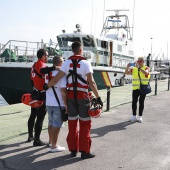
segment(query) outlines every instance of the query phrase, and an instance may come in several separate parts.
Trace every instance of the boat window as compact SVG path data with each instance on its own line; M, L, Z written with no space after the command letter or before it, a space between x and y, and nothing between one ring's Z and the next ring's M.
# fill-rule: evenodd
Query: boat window
M60 37L57 36L57 40L59 44L60 47L63 47L62 41Z
M106 41L101 41L101 47L103 48L107 48L108 46L108 42Z
M94 47L94 43L93 39L88 36L86 37L82 37L83 43L84 46L87 47Z
M99 44L100 40L96 39L97 46L99 46Z
M80 41L80 37L72 37L66 36L68 37L64 37L62 38L63 44L65 47L71 46L72 43L76 41L82 42Z
M103 41L98 39L96 39L97 45L99 47L106 48L107 50L108 46L108 42L107 41Z
M129 55L133 55L133 51L129 50Z

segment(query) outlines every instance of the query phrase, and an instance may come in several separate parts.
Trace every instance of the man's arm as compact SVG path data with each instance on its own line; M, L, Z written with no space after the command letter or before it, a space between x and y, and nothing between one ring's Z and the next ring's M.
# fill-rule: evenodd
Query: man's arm
M103 107L103 103L100 97L99 96L97 86L94 80L92 73L88 73L87 75L86 73L87 79L87 80L89 83L89 85L93 92L96 97L98 104L102 105L101 106L101 110Z
M87 80L89 83L89 85L91 89L96 97L97 99L99 96L97 86L93 78L93 77L92 73L88 73L87 75L86 73L87 79Z
M41 68L40 71L41 74L45 74L49 73L54 70L55 70L55 66L51 66L53 67L49 67Z
M132 72L130 68L129 70L130 64L128 64L125 70L125 74L130 75L132 74Z
M60 70L55 77L52 78L47 85L48 87L49 88L57 83L65 74L66 73Z
M143 74L147 76L149 74L150 68L148 66L145 70L141 68L140 69L140 70Z

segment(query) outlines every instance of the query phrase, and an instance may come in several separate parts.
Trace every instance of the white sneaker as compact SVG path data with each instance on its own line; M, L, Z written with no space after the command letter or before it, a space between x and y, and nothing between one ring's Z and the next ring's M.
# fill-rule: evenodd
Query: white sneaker
M52 149L50 147L49 152L60 152L65 151L65 147L62 147L58 145L56 148Z
M132 116L130 119L131 122L136 122L137 121L137 117L133 115Z
M142 123L143 119L142 121L142 116L139 116L138 121L140 123Z

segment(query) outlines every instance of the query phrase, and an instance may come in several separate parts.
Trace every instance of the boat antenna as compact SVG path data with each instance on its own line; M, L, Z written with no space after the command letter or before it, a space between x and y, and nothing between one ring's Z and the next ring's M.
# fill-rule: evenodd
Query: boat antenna
M93 0L92 1L92 10L91 23L91 35L92 33L92 28L93 16Z
M104 4L103 15L103 24L104 26L104 21L105 17L104 19L105 15L105 0L104 0Z
M133 11L133 16L132 29L132 39L133 41L133 37L134 27L134 19L135 7L135 0L134 0Z

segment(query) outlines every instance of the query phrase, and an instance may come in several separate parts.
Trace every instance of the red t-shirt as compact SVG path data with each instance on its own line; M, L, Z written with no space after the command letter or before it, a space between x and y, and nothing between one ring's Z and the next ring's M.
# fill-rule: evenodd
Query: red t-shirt
M43 88L45 81L45 75L40 73L40 69L46 67L46 64L40 59L32 66L31 73L31 80L33 80L34 86L37 90L43 90ZM43 76L43 78L40 78L34 71L35 68L36 72Z

